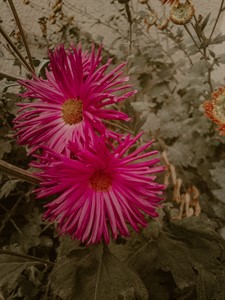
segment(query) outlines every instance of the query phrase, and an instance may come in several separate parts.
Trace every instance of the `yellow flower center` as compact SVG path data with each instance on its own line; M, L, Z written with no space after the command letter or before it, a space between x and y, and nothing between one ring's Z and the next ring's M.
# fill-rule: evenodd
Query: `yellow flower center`
M103 170L99 170L95 172L89 180L91 186L94 190L99 191L104 191L108 190L112 183L112 179L110 175L104 171Z
M66 123L71 125L74 124L80 123L83 119L83 102L79 99L69 99L65 101L62 106L62 116L65 122Z
M214 114L220 122L225 124L225 91L221 94L214 100L213 111Z

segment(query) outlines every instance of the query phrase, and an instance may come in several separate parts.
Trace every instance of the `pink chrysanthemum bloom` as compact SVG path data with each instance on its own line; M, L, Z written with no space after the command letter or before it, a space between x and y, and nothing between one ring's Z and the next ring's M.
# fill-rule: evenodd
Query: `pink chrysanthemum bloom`
M203 106L205 110L205 115L211 120L219 126L218 131L219 129L220 135L225 135L225 86L219 88L215 91L213 92L211 96L211 100L208 100L204 102Z
M81 144L86 140L93 141L96 132L101 133L105 132L105 127L101 120L129 120L129 117L124 113L114 110L105 108L105 106L119 102L133 95L136 91L134 90L118 95L118 92L123 91L132 86L123 84L128 80L128 77L122 77L123 71L121 71L125 64L121 64L106 74L106 72L111 63L112 59L100 67L102 46L95 55L95 48L93 47L91 53L83 52L80 47L71 46L69 50L65 50L63 45L59 45L54 52L49 54L50 60L49 69L46 73L46 79L35 77L30 80L23 80L17 81L28 90L20 96L35 99L33 102L18 104L21 108L15 121L15 126L19 143L33 148L40 145L45 145L53 149L59 153L65 153L69 154L67 147L69 141L76 141ZM106 129L106 134L112 137L114 133Z
M152 144L152 141L130 153L130 150L140 136L140 134L135 138L131 139L129 135L115 148L101 136L95 140L92 149L88 148L78 149L74 144L70 144L72 158L62 154L58 154L47 148L44 149L45 154L38 156L44 164L36 163L32 165L43 170L38 175L41 180L41 186L37 191L38 198L47 197L51 195L57 195L56 199L46 205L47 209L43 217L49 221L57 221L58 224L59 234L69 234L72 238L76 238L83 242L90 244L99 242L103 239L109 244L111 232L114 239L118 238L118 234L125 236L129 236L129 230L127 224L131 225L135 231L139 230L138 224L145 227L147 223L144 213L153 217L157 216L155 209L161 200L160 195L165 186L154 182L155 178L152 174L163 171L164 167L154 165L159 162L158 158L148 158L157 153L157 150L140 154ZM129 154L124 154L129 150Z

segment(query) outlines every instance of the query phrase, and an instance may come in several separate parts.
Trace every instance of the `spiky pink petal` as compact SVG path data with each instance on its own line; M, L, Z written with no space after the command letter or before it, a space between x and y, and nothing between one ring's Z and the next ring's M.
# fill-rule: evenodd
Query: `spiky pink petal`
M20 107L18 114L14 122L17 137L20 144L27 145L32 149L39 145L45 145L60 153L70 154L67 147L69 141L77 141L81 145L87 140L91 143L95 138L96 134L102 134L104 133L110 137L115 137L115 133L105 128L103 120L129 120L130 118L124 113L111 109L106 108L106 106L120 102L135 94L135 90L124 92L126 90L131 88L131 85L125 84L129 77L123 77L123 73L124 63L107 73L111 60L101 66L101 48L100 46L96 54L94 45L90 54L82 51L80 46L76 47L72 45L67 51L62 44L53 51L49 53L50 62L48 71L46 71L46 79L35 77L30 80L23 80L17 81L27 89L21 96L25 98L35 99L31 102L18 104ZM76 118L76 113L80 114L80 118Z
M104 136L99 137L94 140L92 146L85 145L85 148L80 148L78 144L70 143L70 148L73 158L55 152L48 148L44 147L41 155L34 155L40 160L32 165L43 170L38 175L41 180L41 187L36 191L39 198L57 195L55 199L46 205L47 209L43 217L50 221L57 221L60 234L67 234L89 244L100 242L103 238L107 244L110 242L110 234L114 240L120 235L125 236L129 236L128 223L137 232L141 226L146 226L147 222L145 218L145 214L155 217L158 215L155 210L159 205L161 199L159 195L165 187L155 182L155 177L152 173L162 172L165 168L155 165L159 162L159 158L149 158L153 155L157 154L157 151L151 151L140 154L150 146L152 141L127 155L124 153L131 149L140 136L133 138L128 136L123 139L118 141L118 146L116 147L109 143Z

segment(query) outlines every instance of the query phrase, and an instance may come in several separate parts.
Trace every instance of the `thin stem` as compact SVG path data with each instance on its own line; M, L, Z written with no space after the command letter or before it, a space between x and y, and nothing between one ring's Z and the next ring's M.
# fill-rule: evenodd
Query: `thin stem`
M191 65L193 65L193 63L191 59L186 50L182 47L180 43L176 41L176 38L171 30L167 29L164 31L162 31L167 37L171 39L186 56L188 59ZM157 15L151 7L151 6L147 1L146 5L150 12L156 17L158 21L160 21L159 17ZM156 23L154 24L157 29L157 24Z
M17 55L21 62L28 71L32 74L34 74L34 71L33 70L22 55L19 50L14 44L8 35L2 27L1 25L0 27L0 32L7 42Z
M122 126L122 125L115 122L111 122L111 121L106 120L103 122L109 125L117 128L127 132L131 134L133 134L135 133L131 130L127 128Z
M99 281L100 275L102 264L102 257L99 263L99 266L97 276L95 289L94 296L94 300L97 300L97 296Z
M185 29L191 38L194 43L196 47L202 55L203 57L204 55L204 54L201 50L196 41L192 34L188 28L186 24L183 25Z
M177 40L176 42L176 36L173 35L172 31L171 31L167 29L165 31L167 36L174 42L175 42L177 46L180 50L181 51L185 54L189 61L192 66L193 64L192 60L191 58L187 52Z
M54 266L54 263L50 261L40 258L37 257L24 254L11 251L7 251L7 250L0 249L0 254L3 254L13 256L24 258L30 260L38 261L39 262L52 266Z
M219 11L217 15L217 17L214 24L212 31L210 35L209 39L210 41L213 35L219 19L221 12L222 14L222 9L224 4L224 0L222 0L221 3Z
M31 173L30 172L15 166L6 162L2 160L0 160L0 171L3 173L7 174L7 175L15 177L31 183L36 184L40 183L40 180Z
M0 72L0 78L3 77L1 78L6 78L13 81L21 80L25 80L23 78L19 77L9 74L2 72Z
M33 72L35 72L35 68L34 67L32 58L27 41L25 35L24 31L22 27L21 23L16 10L12 0L8 0L10 6L16 22L23 41L23 43L25 47L27 54L30 65L31 69L32 67Z
M210 88L211 92L213 92L213 88L211 79L211 75L213 67L215 63L215 60L214 60L210 67L208 69L208 81Z
M206 48L203 49L203 53L201 50L194 38L192 34L186 25L184 25L185 28L187 32L191 38L197 48L207 64L208 62L206 50ZM213 91L212 79L211 78L211 73L214 63L209 67L208 68L208 83L211 91Z
M130 8L128 3L126 3L125 6L127 16L127 20L129 24L129 49L128 58L131 54L132 48L132 26L133 22L131 13ZM127 60L126 70L126 74L128 73L129 65L128 66L129 60Z
M100 24L105 26L109 28L125 39L128 40L130 39L118 30L112 26L98 18L91 14L86 11L84 12L80 9L76 8L76 6L75 5L71 5L68 1L64 0L64 5L69 9L86 17L89 17L89 19L92 19L97 21L93 24Z

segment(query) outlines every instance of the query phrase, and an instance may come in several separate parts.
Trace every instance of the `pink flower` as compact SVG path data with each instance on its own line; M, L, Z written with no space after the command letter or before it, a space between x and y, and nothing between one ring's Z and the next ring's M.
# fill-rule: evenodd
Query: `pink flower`
M122 69L125 64L121 64L106 74L106 71L111 63L111 59L100 67L102 46L95 55L95 48L93 47L91 53L83 52L80 47L71 46L69 50L65 50L63 45L59 45L54 52L49 54L50 58L49 70L46 73L46 79L35 77L30 80L23 80L17 81L28 90L21 97L36 99L31 102L19 104L21 108L15 121L15 126L19 143L33 148L40 145L45 145L53 149L59 153L65 153L69 156L69 151L67 147L69 141L76 141L81 144L88 139L91 144L97 132L101 134L105 131L105 127L102 120L129 120L129 117L124 113L114 110L104 108L108 105L117 103L131 96L136 92L134 90L118 95L118 91L123 91L131 87L131 85L123 85L129 77L122 77ZM113 137L116 134L106 129L106 135Z
M127 224L131 225L135 231L139 230L139 224L146 227L147 223L145 218L145 214L155 217L157 216L155 209L161 200L160 195L165 186L154 182L155 178L152 174L163 171L164 167L154 165L159 162L159 158L148 158L151 156L157 154L157 151L146 152L142 154L152 143L152 141L148 143L136 150L131 152L131 149L141 134L132 139L129 135L115 147L107 141L104 136L99 137L95 139L92 148L88 147L80 149L71 143L69 147L72 153L73 159L61 154L54 153L51 149L45 148L44 153L39 157L43 164L37 163L33 163L34 166L44 170L38 174L41 180L41 187L37 189L38 198L47 197L51 195L57 195L54 200L46 205L47 209L43 217L49 221L57 221L58 224L59 234L69 234L72 238L76 238L83 242L90 244L99 242L104 238L105 242L109 244L110 238L110 231L113 238L116 239L118 235L129 236L129 232ZM125 154L129 149L129 154Z

